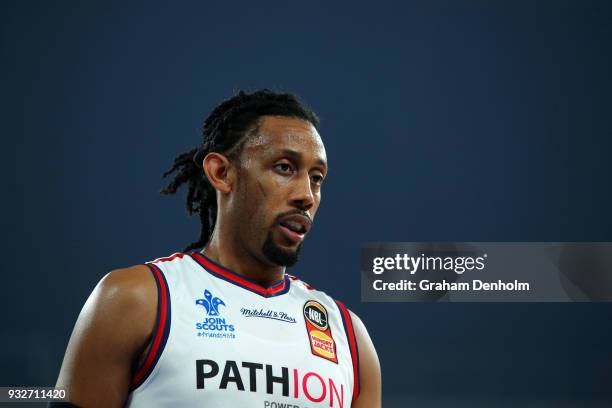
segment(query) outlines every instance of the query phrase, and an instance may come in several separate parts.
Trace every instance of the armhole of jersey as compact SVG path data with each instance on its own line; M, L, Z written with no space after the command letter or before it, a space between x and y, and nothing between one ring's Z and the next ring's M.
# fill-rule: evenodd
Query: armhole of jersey
M143 363L138 369L132 379L130 388L130 392L132 392L145 382L155 367L163 351L167 341L170 327L171 311L169 291L166 279L160 269L155 265L151 263L145 263L152 273L156 284L158 297L156 319L152 335L152 344Z
M352 360L354 380L353 388L352 403L354 403L358 396L360 390L359 367L359 356L357 343L351 317L349 311L343 303L337 300L335 301L339 308L348 342Z

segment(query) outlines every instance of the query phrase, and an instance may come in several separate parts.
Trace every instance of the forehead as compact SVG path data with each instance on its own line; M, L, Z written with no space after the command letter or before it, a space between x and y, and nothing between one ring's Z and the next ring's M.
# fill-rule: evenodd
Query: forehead
M259 153L272 153L282 150L293 150L300 153L304 156L322 160L326 162L326 155L323 143L320 136L315 128L310 122L297 118L278 116L262 116L258 123L258 132L247 140L244 146L244 150Z

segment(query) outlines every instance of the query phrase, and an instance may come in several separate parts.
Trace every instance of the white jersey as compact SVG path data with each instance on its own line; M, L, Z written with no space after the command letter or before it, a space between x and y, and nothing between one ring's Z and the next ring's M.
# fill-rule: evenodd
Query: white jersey
M293 276L285 274L282 280L269 287L264 287L214 262L199 252L188 254L179 253L146 263L155 278L158 290L157 320L154 328L152 345L143 365L135 374L127 403L127 407L189 407L332 408L349 408L359 392L358 351L350 315L344 305Z

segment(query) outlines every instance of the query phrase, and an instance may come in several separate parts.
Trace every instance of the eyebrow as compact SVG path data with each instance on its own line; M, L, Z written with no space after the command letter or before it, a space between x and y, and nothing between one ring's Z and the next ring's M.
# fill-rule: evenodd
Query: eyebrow
M288 149L283 149L281 152L282 154L290 157L295 160L301 160L303 155L301 154L303 153L294 150ZM327 169L327 165L326 161L319 157L315 159L315 163L326 169Z

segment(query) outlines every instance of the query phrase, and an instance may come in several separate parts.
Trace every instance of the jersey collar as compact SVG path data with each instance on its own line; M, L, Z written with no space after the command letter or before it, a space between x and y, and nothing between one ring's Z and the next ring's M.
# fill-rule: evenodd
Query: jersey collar
M208 272L217 277L230 283L234 284L264 297L270 297L282 295L288 292L290 287L290 279L286 273L281 280L272 284L271 286L265 287L256 282L237 273L212 260L202 253L197 251L190 254L193 259Z

